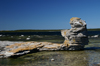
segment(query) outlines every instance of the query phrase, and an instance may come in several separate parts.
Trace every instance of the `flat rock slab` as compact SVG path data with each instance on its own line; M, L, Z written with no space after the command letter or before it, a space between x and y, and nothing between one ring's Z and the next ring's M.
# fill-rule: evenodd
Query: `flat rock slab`
M0 56L1 58L5 58L10 57L16 55L21 55L29 53L30 51L36 49L40 51L48 50L46 51L51 50L62 50L63 44L60 44L48 42L37 42L33 41L31 42L25 42L12 44L8 46L5 46L3 51L1 53L0 51Z

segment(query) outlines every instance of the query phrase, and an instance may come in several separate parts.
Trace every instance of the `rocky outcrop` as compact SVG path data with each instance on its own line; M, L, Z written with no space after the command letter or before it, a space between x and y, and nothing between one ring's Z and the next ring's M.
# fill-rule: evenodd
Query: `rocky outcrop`
M8 46L6 44L5 46L1 52L0 53L0 58L7 58L13 56L26 54L31 52L34 51L38 50L39 51L45 51L43 50L49 51L54 50L52 51L59 50L80 50L84 49L84 46L88 44L87 30L85 21L84 21L79 18L75 17L70 19L70 23L72 28L68 30L61 30L61 33L62 35L65 39L64 43L60 44L48 42L33 42L35 41L29 42L23 42L19 43L21 42L13 44L12 44Z
M72 28L68 30L61 30L61 33L64 38L65 38L64 44L66 47L67 45L66 50L79 50L84 49L84 46L88 44L88 41L87 30L85 21L81 20L81 18L75 17L74 17L70 19L70 24Z
M7 46L6 45L4 49L1 53L0 51L0 56L1 58L5 58L13 56L26 54L31 52L32 50L35 51L35 50L42 51L47 50L45 51L58 50L63 50L64 47L63 44L60 44L48 42L37 42L31 41L33 42L27 42L17 43Z

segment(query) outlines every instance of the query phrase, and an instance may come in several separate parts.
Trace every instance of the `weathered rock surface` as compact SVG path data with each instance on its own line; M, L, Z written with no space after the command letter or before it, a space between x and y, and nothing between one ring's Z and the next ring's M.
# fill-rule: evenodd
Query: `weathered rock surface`
M61 33L64 38L65 38L64 45L68 47L65 48L70 48L67 50L79 50L84 49L84 46L88 44L88 41L87 30L85 21L84 21L77 17L74 17L70 19L70 24L72 28L68 30L61 30Z
M2 49L4 50L1 50L0 54L0 58L5 58L13 56L26 54L31 52L34 51L38 50L39 51L45 51L43 50L49 51L54 50L52 51L57 50L80 50L84 49L84 46L88 44L88 41L87 30L85 21L84 21L79 18L75 17L70 19L70 23L72 28L69 30L61 30L61 33L62 35L65 39L64 43L60 44L48 42L34 42L36 41L28 42L21 42L13 44L12 43L8 44L4 44L4 46L2 43L1 48Z
M32 51L33 50L34 52L34 49L40 51L49 50L47 51L51 50L49 51L54 50L63 50L64 47L63 44L60 44L48 42L37 42L31 41L33 42L27 42L17 43L7 46L6 45L4 49L1 53L0 51L0 56L1 58L5 58L16 55L21 55L26 54Z

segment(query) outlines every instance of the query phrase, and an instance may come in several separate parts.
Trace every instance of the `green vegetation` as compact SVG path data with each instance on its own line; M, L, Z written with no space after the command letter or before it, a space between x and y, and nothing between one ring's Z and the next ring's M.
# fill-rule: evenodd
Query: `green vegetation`
M59 32L63 29L60 29L56 30L4 30L0 31L1 32ZM100 28L95 28L97 29L88 29L88 31L100 31Z
M1 32L48 32L57 31L61 31L59 30L7 30L5 31L0 31Z
M95 28L97 29L88 29L88 31L100 31L100 28Z

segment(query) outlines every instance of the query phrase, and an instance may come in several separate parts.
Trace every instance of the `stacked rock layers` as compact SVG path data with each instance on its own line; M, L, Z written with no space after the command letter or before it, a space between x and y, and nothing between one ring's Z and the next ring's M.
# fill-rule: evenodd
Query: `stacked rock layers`
M65 38L64 44L66 47L67 45L66 50L79 50L84 49L84 46L88 44L88 40L87 31L86 24L84 20L81 20L81 18L75 17L74 17L70 19L70 24L72 28L68 30L61 30L61 33L64 38Z

